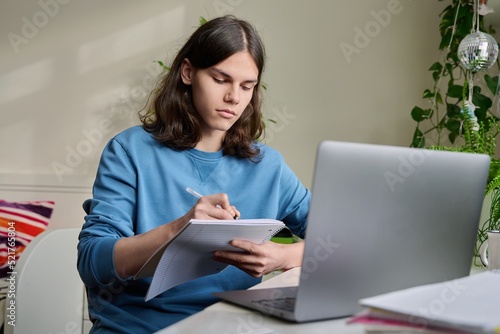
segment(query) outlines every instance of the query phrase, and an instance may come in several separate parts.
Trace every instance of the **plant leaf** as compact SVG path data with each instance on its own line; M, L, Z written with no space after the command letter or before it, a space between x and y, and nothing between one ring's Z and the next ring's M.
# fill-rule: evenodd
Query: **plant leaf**
M433 80L436 82L438 81L441 76L441 72L437 71L436 71L432 73Z
M478 92L474 92L473 95L472 101L475 106L479 108L484 110L484 112L492 106L492 100L488 97Z
M429 69L429 71L441 72L443 68L442 64L439 62L435 62Z
M463 86L457 85L451 85L448 87L447 96L449 96L449 97L461 99L462 97L463 90Z
M415 130L413 137L413 141L412 142L411 147L421 148L425 146L425 137L424 137L422 132L417 127Z
M445 128L449 130L450 132L450 134L455 134L455 137L458 136L462 127L462 122L456 119L449 119L445 124Z
M164 69L162 70L169 71L170 71L170 67L165 65L163 62L158 60L159 61L154 61L158 64Z
M456 138L457 138L457 134L450 132L448 136L449 141L453 144L454 143Z
M451 118L460 119L462 119L463 118L460 107L459 107L455 104L448 103L447 106L447 116Z
M426 89L423 94L423 98L433 98L435 95L436 94L432 92L428 89Z
M498 80L499 77L498 76L492 77L487 74L486 74L484 78L485 78L485 81L491 93L495 95L497 94Z
M442 97L440 92L438 91L436 94L436 103L440 104L444 104L443 103Z
M447 48L450 43L451 38L452 34L452 33L451 29L448 29L444 35L442 37L439 47L440 50L443 50Z
M444 75L450 75L451 73L451 77L450 80L453 80L453 70L455 66L454 67L452 63L447 62L445 65L446 71Z
M431 114L432 110L428 109L425 110L417 106L416 106L412 109L411 114L412 119L416 121L416 122L420 122L426 119L428 119Z

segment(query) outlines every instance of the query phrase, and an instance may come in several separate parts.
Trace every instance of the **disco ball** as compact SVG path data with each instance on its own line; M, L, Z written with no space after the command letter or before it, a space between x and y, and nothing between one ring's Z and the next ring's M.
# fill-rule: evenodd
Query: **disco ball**
M463 67L467 70L474 72L490 68L495 62L498 56L498 44L494 38L491 35L478 31L466 36L460 43L458 49L458 57Z

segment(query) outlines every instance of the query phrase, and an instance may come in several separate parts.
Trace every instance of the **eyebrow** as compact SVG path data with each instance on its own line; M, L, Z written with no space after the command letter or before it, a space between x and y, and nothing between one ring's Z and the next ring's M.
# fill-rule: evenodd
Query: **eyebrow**
M216 67L213 67L212 70L229 79L233 79L232 76L220 69ZM242 82L247 83L256 83L259 81L256 79L251 79L249 80L245 80Z

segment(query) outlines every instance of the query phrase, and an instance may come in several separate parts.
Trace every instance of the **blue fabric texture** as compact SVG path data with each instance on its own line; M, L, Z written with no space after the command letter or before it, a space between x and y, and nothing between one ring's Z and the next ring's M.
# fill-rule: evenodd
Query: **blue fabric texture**
M78 252L78 269L87 289L90 317L94 320L93 333L153 333L201 310L217 301L211 294L215 291L245 289L261 281L232 266L218 274L202 277L170 289L148 302L143 301L152 278L134 280L120 278L115 270L113 258L114 245L119 238L141 234L161 225L172 221L185 214L198 200L186 191L186 187L190 187L202 194L226 193L232 205L237 206L242 218L271 218L281 220L298 236L304 237L310 201L310 193L300 182L277 151L260 143L261 159L257 162L225 155L221 152L208 153L192 149L181 151L171 149L155 140L140 125L124 131L109 141L102 155L93 189L93 198L84 202L83 207L86 213L85 222L79 237Z

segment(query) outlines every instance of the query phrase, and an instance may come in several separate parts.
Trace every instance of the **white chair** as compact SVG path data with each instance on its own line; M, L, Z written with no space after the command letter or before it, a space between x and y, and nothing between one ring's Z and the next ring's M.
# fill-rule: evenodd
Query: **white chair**
M7 297L4 327L4 334L49 333L88 333L89 321L84 319L86 305L83 284L76 269L77 253L77 248L79 228L70 228L68 229L57 229L45 231L32 240L20 257L16 265L15 286L15 297ZM8 324L12 320L12 315L15 315L15 327ZM10 305L15 305L15 309L9 308Z

